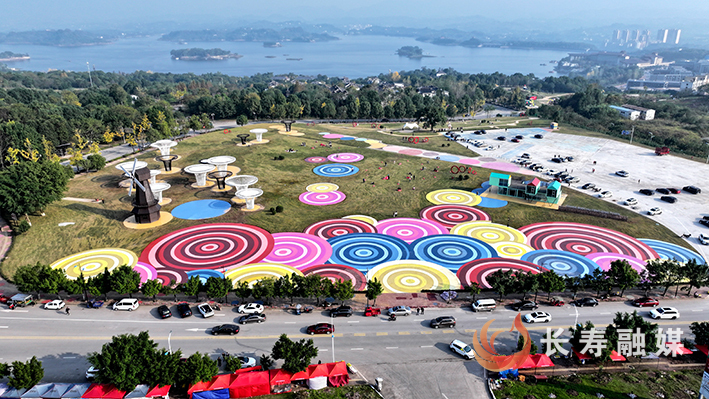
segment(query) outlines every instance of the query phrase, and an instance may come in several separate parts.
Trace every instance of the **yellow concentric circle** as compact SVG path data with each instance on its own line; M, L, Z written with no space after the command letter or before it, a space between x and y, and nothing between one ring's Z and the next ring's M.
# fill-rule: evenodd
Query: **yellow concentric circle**
M329 192L336 191L340 188L337 184L329 183L315 183L310 185L306 186L306 191L311 192L321 193L325 193Z
M234 287L241 281L248 281L250 288L256 281L268 278L278 279L283 276L295 274L303 276L303 273L299 270L293 267L287 265L276 263L255 263L236 267L229 269L224 272L225 277L232 280Z
M483 221L472 221L459 224L455 226L451 229L451 234L463 235L481 240L487 243L513 242L522 243L526 243L526 236L518 230L504 225Z
M517 242L495 242L490 244L496 251L500 257L517 259L521 259L521 257L527 253L535 250L535 249L523 243Z
M455 273L443 267L430 262L411 260L401 260L382 263L367 272L367 281L376 278L383 283L384 293L409 293L420 292L423 290L450 290L460 289L461 284Z
M449 189L443 189L430 192L426 195L426 199L430 202L439 205L443 204L466 205L471 206L479 204L481 201L481 197L473 193L461 190Z
M379 222L374 218L370 216L364 215L350 215L348 216L343 216L342 219L351 219L363 221L372 225L372 226L376 226Z
M138 263L138 256L133 252L128 250L117 248L105 248L81 252L61 259L56 261L49 266L53 269L63 269L68 279L74 280L80 277L82 272L85 279L100 274L105 270L111 271L120 266L125 265L133 267Z

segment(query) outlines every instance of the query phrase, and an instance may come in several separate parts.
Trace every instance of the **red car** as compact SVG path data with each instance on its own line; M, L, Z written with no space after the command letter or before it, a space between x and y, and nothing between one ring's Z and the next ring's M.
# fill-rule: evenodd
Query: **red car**
M653 298L645 297L635 299L632 303L633 305L637 307L656 307L659 305L659 301Z
M311 335L318 334L323 334L334 333L335 330L334 325L327 323L317 323L319 324L312 325L308 327L307 328L306 332Z
M9 298L4 295L5 294L0 293L0 303L6 304L9 300Z

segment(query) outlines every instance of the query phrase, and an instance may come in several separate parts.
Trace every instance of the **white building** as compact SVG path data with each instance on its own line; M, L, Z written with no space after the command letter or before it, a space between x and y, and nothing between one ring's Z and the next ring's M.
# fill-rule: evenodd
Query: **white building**
M640 118L640 111L634 110L628 108L615 106L611 105L610 107L615 110L619 111L621 117L626 118L624 119L636 120Z
M655 110L653 109L649 109L632 105L628 104L621 105L623 109L624 108L640 112L640 114L639 119L644 120L650 120L654 119L655 114Z

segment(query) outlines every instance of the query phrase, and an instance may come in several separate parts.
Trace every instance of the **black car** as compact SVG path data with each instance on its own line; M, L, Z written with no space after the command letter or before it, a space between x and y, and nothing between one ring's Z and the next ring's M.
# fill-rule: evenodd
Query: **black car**
M442 327L455 327L456 323L456 321L454 317L450 316L441 316L431 320L430 325L430 327L437 329L437 328Z
M497 140L502 141L506 141L506 137L504 136L499 136L498 135Z
M177 310L180 315L181 318L185 318L191 316L192 312L189 304L185 303L181 303L177 305Z
M669 188L667 189L671 192L669 193L676 194L680 194L681 192L682 191L676 188Z
M572 162L574 161L574 157L570 156L567 156L565 159L567 160L565 161Z
M526 153L523 153L520 157L525 159L529 159L531 158L530 154Z
M594 307L598 305L598 301L596 299L592 298L582 298L580 299L572 302L573 305L579 307Z
M487 134L486 130L483 129L479 131L482 133L483 134Z
M166 305L162 305L157 308L158 315L159 314L162 319L169 318L173 315L172 314L168 306Z
M541 134L537 134L533 136L535 137L533 138L542 139L545 137Z
M352 308L349 306L341 306L339 307L330 311L330 316L333 317L338 317L343 316L348 317L352 316L353 312Z
M538 306L536 302L532 301L524 300L511 305L512 309L516 311L525 310L534 310L538 308Z
M585 189L592 189L596 187L594 183L586 183L580 188Z
M514 138L510 140L511 142L518 143L520 142L520 139Z
M524 138L522 135L519 135L515 136L516 139L521 140Z
M564 161L564 159L557 157L553 158L552 157L551 161L557 163L563 163Z
M661 196L660 198L661 200L669 203L673 203L677 202L677 198L673 196Z
M709 227L709 220L703 219L699 220L698 222L706 227Z
M684 189L683 190L693 194L697 194L701 193L701 189L697 187L693 186L686 186L682 188Z
M649 196L653 195L654 194L654 190L648 189L643 189L639 190L639 193Z
M252 313L254 314L249 314L242 316L238 319L240 324L255 323L261 323L265 321L266 321L266 317L264 314L260 313Z
M671 193L669 189L665 188L657 188L655 191L662 194L669 194Z
M222 334L233 335L239 333L240 329L240 327L234 324L226 324L222 325L216 326L211 329L211 334L214 335L224 335Z

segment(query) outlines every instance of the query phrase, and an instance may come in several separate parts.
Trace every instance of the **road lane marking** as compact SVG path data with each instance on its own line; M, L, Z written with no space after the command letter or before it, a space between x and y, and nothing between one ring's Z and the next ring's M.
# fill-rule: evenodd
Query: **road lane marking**
M423 346L419 346L422 348L433 348L433 345L421 345Z
M296 322L283 322L286 324L296 324Z
M389 334L386 332L377 332L376 335L379 336L385 336Z
M321 352L326 352L330 349L325 349L319 348L317 349Z
M508 318L509 318L513 319L517 317L515 316L508 316Z
M472 333L477 331L478 330L469 329L465 329L464 332L468 333Z
M481 320L486 320L489 318L487 317L476 317L476 319Z
M5 329L9 328L9 326L0 326L0 329Z
M419 333L424 334L432 334L432 332L430 331L422 331Z
M366 333L354 333L354 336L366 336Z
M414 321L423 321L426 319L414 319Z
M400 347L387 347L384 349L397 349Z
M361 321L348 321L348 323L358 323Z
M569 314L569 316L576 316L576 313L572 314Z
M598 314L602 315L609 315L612 313L610 312L602 312Z
M701 312L704 310L702 309L696 309L692 310L692 312Z
M451 334L457 332L454 330L444 330L440 332L443 332L441 333L447 334Z
M28 313L28 310L19 310L15 309L15 310L4 309L0 309L0 312L4 312L21 313Z
M355 351L364 350L364 348L351 348L352 351Z
M397 333L400 335L411 335L409 334L411 333L402 331Z

